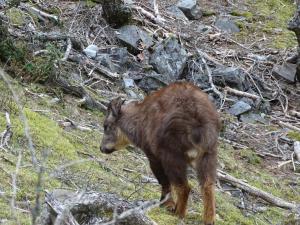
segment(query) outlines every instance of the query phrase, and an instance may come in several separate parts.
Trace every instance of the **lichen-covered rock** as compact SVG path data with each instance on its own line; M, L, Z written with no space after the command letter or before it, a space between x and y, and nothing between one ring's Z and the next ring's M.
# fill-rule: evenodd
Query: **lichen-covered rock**
M154 47L154 52L151 54L149 62L153 67L156 72L163 75L164 76L168 76L167 80L173 81L177 80L181 78L181 75L186 65L187 59L188 59L188 55L186 51L181 45L175 36L171 36L170 37L164 40L158 44Z
M117 37L121 42L121 43L127 47L128 47L128 51L129 51L135 54L143 50L149 48L152 44L153 46L153 41L152 37L149 36L147 32L138 27L134 25L128 25L121 27L117 32Z

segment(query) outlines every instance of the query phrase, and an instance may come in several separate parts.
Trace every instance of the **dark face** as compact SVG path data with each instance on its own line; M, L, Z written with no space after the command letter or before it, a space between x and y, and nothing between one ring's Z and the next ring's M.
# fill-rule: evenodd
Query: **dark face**
M109 104L108 108L104 122L103 127L104 125L104 133L103 135L100 149L102 153L110 154L111 153L117 150L119 150L125 147L129 144L129 142L127 138L123 133L119 127L118 124L118 120L120 119L121 115L121 108L124 101L122 99L118 98L113 100Z

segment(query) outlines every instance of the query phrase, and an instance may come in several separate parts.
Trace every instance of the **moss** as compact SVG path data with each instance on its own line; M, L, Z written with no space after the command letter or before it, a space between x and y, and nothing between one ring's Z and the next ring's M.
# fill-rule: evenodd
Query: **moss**
M233 16L245 17L249 22L252 21L253 17L253 14L251 12L247 11L241 11L233 10L230 14Z
M242 159L244 159L249 163L253 165L261 164L262 160L254 151L255 150L247 149L242 149L240 152L240 157L241 155Z
M292 139L296 141L300 141L300 132L295 131L291 131L287 134L288 138Z
M260 1L256 1L254 9L260 17L260 18L264 18L262 30L268 33L272 33L274 29L282 29L282 31L279 35L277 34L273 36L273 41L270 47L281 48L286 48L296 46L297 43L295 35L290 31L287 30L287 23L292 17L294 13L296 8L294 4L287 0L264 0Z
M212 16L217 14L215 11L211 10L204 10L202 13L203 16L206 17Z
M12 7L14 8L10 8L7 12L7 15L10 21L10 23L15 24L13 25L21 26L25 24L26 23L25 20L25 16L21 9L16 8Z
M148 213L148 215L149 217L160 225L167 225L174 224L178 224L179 220L176 216L172 215L165 210L166 209L160 208L156 208L152 210Z

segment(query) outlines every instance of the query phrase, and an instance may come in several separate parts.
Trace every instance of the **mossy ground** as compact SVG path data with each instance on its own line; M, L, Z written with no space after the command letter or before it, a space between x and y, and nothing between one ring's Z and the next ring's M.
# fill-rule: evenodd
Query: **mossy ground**
M24 111L29 123L31 136L32 136L37 157L45 169L42 190L51 190L55 188L82 189L109 192L114 193L128 200L141 200L158 199L160 195L160 187L156 184L143 182L143 176L153 177L147 161L144 155L134 150L120 151L110 155L100 154L99 147L101 133L98 128L89 132L71 129L67 130L59 126L57 121L67 117L77 122L91 123L100 125L103 118L101 113L81 109L77 107L73 98L69 96L63 96L63 102L52 104L50 96L39 97L26 92L21 86L14 84L15 89L21 97ZM5 219L10 224L14 224L17 220L24 224L30 224L31 220L28 203L34 203L37 178L37 174L31 162L31 155L27 145L27 140L24 135L24 127L19 115L18 109L9 95L4 83L0 79L0 95L9 99L1 104L0 117L0 129L4 131L5 125L4 111L9 110L14 133L11 145L12 149L7 152L1 151L0 177L1 181L0 191L5 193L0 197L0 219ZM253 150L247 149L240 151L235 150L228 145L221 144L219 149L220 153L219 162L220 166L226 171L240 179L246 179L250 184L290 201L300 201L300 196L296 197L289 185L289 179L276 176L270 171L264 167L265 162L257 156ZM259 213L246 213L237 207L239 199L233 197L227 192L217 191L217 224L271 224L280 224L285 221L288 211L268 206L266 211ZM199 224L201 220L202 208L202 201L200 197L200 191L196 179L191 174L190 183L193 188L192 194L189 200L189 212L185 222L189 224ZM19 151L23 151L22 163L18 173L17 180L16 206L27 211L16 210L16 216L11 212L10 202L12 195L12 175L15 171ZM159 224L164 225L178 224L179 220L164 209L156 208L149 212L149 216ZM37 85L31 85L26 87L31 93L47 93L47 89Z
M238 8L233 10L230 15L237 16L241 16L245 18L245 20L238 20L237 24L242 31L236 35L238 39L244 40L246 38L251 40L247 41L256 41L262 38L264 34L269 38L265 41L269 47L280 49L296 47L297 43L295 34L287 29L287 25L293 16L296 8L292 1L286 0L259 0L247 0L246 3L248 7L248 11L242 11Z

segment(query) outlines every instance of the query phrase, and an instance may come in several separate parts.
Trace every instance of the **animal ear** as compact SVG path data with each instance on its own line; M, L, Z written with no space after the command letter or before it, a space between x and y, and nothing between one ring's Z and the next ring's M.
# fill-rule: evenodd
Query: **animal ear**
M114 117L118 117L120 115L121 109L122 106L125 101L125 100L120 97L113 99L110 104L110 106L112 114Z

